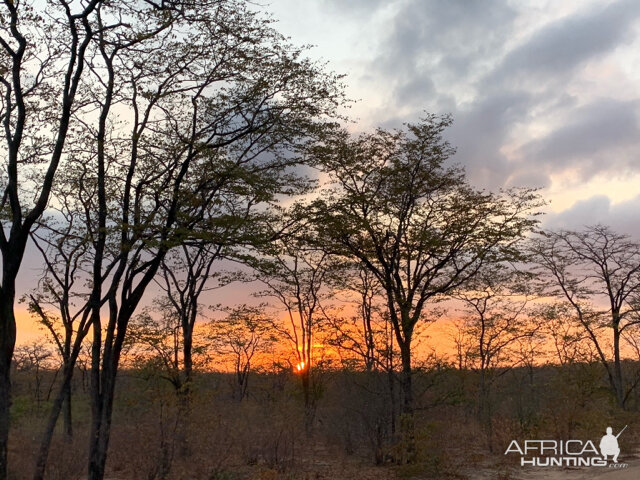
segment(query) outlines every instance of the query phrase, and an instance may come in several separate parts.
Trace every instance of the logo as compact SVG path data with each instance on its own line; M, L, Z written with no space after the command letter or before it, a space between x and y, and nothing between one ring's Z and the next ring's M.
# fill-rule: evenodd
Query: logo
M595 467L626 468L628 464L617 463L620 452L618 437L623 433L627 425L614 436L612 427L606 427L606 433L599 442L599 448L590 440L585 441L581 440L526 440L522 443L512 440L504 454L520 454L520 466L551 467Z

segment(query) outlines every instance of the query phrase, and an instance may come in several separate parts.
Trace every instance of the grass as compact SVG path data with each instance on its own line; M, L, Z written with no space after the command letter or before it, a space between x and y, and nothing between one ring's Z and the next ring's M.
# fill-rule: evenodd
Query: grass
M181 419L172 387L158 376L126 371L119 377L107 467L109 480L283 480L361 478L365 479L422 478L455 479L474 478L478 471L491 472L493 478L517 478L517 464L502 454L512 439L555 438L599 439L609 424L617 430L626 424L630 425L620 440L622 452L631 452L640 442L639 396L632 397L629 411L620 411L614 404L596 367L583 366L583 370L570 372L554 367L537 368L531 383L520 378L529 373L515 369L502 376L492 389L492 426L490 438L485 424L477 422L476 381L474 372L439 372L436 383L428 370L416 374L415 386L417 394L416 429L417 456L415 462L404 465L400 453L402 439L390 429L390 400L386 375L343 371L327 373L311 431L304 431L304 412L298 379L291 373L252 375L248 398L240 402L233 400L230 375L218 373L199 373L194 391L191 414ZM36 401L28 373L19 372L15 375L10 456L12 480L27 480L31 475L36 450L49 404L45 398ZM87 393L76 379L73 397L74 439L68 444L59 432L53 442L47 474L49 480L75 480L85 475L90 415ZM51 375L42 382L48 388Z

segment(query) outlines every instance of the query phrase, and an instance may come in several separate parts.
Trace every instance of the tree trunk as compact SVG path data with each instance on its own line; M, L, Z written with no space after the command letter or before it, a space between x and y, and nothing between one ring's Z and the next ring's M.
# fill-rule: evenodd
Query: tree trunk
M64 432L67 440L70 441L73 437L72 414L72 386L70 380L66 385L64 391L64 408L63 412Z
M411 355L410 343L405 341L400 344L400 350L402 361L402 370L400 379L403 396L401 423L401 429L403 453L402 463L414 463L416 460L415 425L412 380Z
M7 480L7 454L9 427L9 421L11 401L10 363L7 358L6 350L7 346L6 342L2 341L2 348L0 364L0 480Z
M49 453L51 442L60 413L64 406L65 428L65 434L68 440L71 438L71 380L73 372L73 364L66 364L64 371L62 384L54 400L41 441L34 471L33 480L43 480Z
M395 382L394 373L393 369L389 369L387 373L387 377L389 390L389 405L390 427L390 431L392 436L394 436L396 432L396 403Z
M193 349L193 326L188 323L190 322L183 322L182 328L183 330L183 349L184 377L185 381L182 387L189 398L192 387L193 365L192 351ZM188 402L191 399L187 399Z
M89 453L89 459L88 480L103 480L105 471L106 462L108 447L110 439L110 432L116 371L109 369L103 372L103 376L102 380L103 390L99 395L99 399L96 405L92 405L92 424Z
M490 452L493 452L492 417L492 412L490 394L490 386L486 378L486 370L483 368L480 373L480 386L479 390L477 418L479 423L484 430L487 440L487 446Z
M306 435L310 435L312 430L315 417L315 399L312 390L310 367L305 366L305 368L301 373L301 380L304 398L304 426Z
M119 330L113 343L110 337L114 332L107 330L107 337L103 346L100 322L93 318L94 336L92 348L91 410L92 416L91 431L89 441L89 451L88 480L103 480L109 443L113 404L118 364L122 343L122 334ZM96 309L93 315L98 315L100 310ZM116 322L111 317L110 322ZM117 323L121 325L120 317ZM100 361L102 351L102 364ZM112 310L111 315L115 315Z
M11 370L11 365L16 337L16 326L14 312L14 285L10 282L5 282L2 286L3 291L0 297L0 480L7 480L8 476L8 468L7 459L9 430L10 424L11 392L11 382L10 378Z
M188 383L182 383L176 390L178 406L175 433L175 439L177 446L178 457L184 458L190 455L189 434L188 432L189 428L191 412L191 391Z
M193 325L184 319L182 323L183 341L183 380L176 391L177 395L178 406L176 432L176 438L178 455L183 458L188 456L190 452L189 437L188 433L191 413L191 405L193 386L193 360L192 356L193 344Z
M621 366L620 349L620 332L618 328L618 323L614 320L613 332L614 334L614 373L613 377L614 383L613 387L618 405L621 409L625 410L625 399L623 378Z

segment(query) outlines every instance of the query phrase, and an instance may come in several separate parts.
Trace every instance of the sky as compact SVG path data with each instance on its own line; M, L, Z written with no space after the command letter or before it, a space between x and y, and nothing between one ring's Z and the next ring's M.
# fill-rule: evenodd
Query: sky
M465 166L470 183L480 188L495 189L513 186L539 187L548 204L542 225L547 228L576 228L601 222L640 239L640 87L640 3L635 0L599 1L494 0L488 1L448 0L273 0L263 7L279 22L274 26L298 45L311 44L308 56L327 62L327 68L346 75L347 95L357 101L347 113L356 121L349 127L354 131L368 131L376 127L399 127L404 122L417 122L424 113L453 114L454 122L446 137L458 150L453 160ZM21 274L23 282L31 281L43 266L38 255L26 257ZM23 324L18 337L23 342L42 334L32 325L26 325L24 305L17 306Z
M595 1L494 0L490 1L436 0L274 0L266 7L278 22L276 28L296 43L315 45L308 53L313 58L324 60L332 71L346 74L347 94L357 102L348 112L356 121L350 129L365 132L378 126L394 127L419 120L424 112L453 115L454 123L446 137L458 149L453 161L465 166L470 182L480 188L494 189L516 186L539 187L548 204L543 221L547 228L576 228L597 223L608 224L618 231L640 237L640 122L640 64L636 53L640 50L640 3L635 0Z

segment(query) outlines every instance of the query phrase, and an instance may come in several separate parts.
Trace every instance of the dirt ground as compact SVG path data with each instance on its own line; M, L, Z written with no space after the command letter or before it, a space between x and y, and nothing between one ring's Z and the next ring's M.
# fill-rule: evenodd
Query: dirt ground
M606 468L596 469L595 468L589 469L539 469L535 471L528 472L518 477L523 480L536 480L540 479L551 480L573 480L590 479L619 480L636 480L640 478L640 463L636 462L635 464L629 464L629 468L621 469Z
M640 451L634 454L618 461L620 466L624 464L629 465L625 468L598 467L586 468L541 468L524 470L521 474L517 474L517 478L524 480L583 480L594 480L598 479L609 480L636 480L640 479Z

